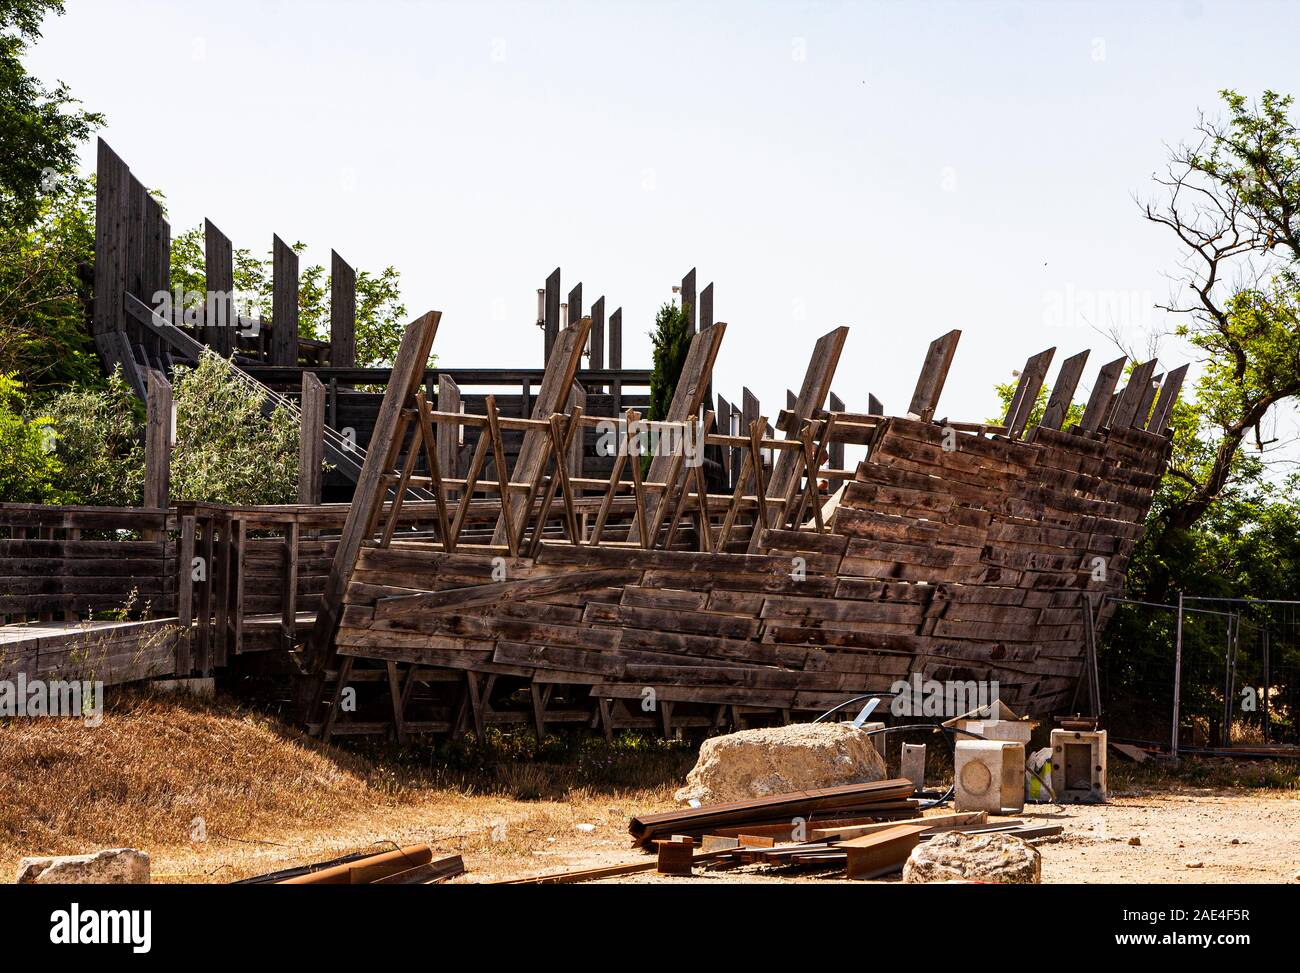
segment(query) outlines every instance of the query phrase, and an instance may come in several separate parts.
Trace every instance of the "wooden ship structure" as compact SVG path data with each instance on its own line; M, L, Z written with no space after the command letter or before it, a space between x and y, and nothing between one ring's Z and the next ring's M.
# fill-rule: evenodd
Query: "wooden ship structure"
M92 333L105 369L119 369L148 405L148 483L140 509L0 505L0 624L0 675L92 675L114 684L159 677L216 676L237 690L253 677L276 684L294 719L319 736L487 733L489 726L700 733L811 718L862 695L888 692L901 679L995 683L1008 706L1040 716L1096 706L1096 635L1106 623L1171 449L1170 421L1187 366L1157 376L1156 361L1135 364L1121 390L1126 358L1101 366L1082 411L1073 402L1088 361L1086 350L1061 363L1039 415L1054 348L1029 358L1001 423L957 422L938 410L961 333L954 330L932 342L905 414L889 416L874 396L856 413L831 388L849 329L838 327L815 341L800 388L770 413L745 389L739 407L713 392L713 373L728 325L714 320L712 283L697 293L694 269L681 282L694 337L666 417L647 420L649 371L622 367L621 308L606 317L604 296L585 306L580 283L563 303L558 268L538 291L545 357L543 369L460 369L429 361L442 315L430 311L409 326L391 367L356 366L355 275L334 253L329 340L298 335L298 258L276 238L272 314L252 329L228 307L196 323L151 303L170 280L168 227L161 210L118 156L100 143ZM250 507L170 501L168 491L169 375L215 353L244 384L299 417L301 482L296 504ZM232 290L232 245L209 220L204 231L208 292ZM121 612L124 599L149 611Z

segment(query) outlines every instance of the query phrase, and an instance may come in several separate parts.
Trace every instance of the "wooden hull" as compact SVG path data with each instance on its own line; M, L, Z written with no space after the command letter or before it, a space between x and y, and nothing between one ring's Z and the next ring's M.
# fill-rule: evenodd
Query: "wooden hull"
M564 686L567 699L622 700L630 713L645 699L719 707L759 707L807 717L863 693L886 691L901 679L997 682L999 697L1017 710L1043 716L1071 709L1083 667L1085 606L1121 590L1129 558L1169 455L1167 437L1131 428L1089 433L1034 427L1023 441L964 432L910 419L881 419L861 463L824 528L765 530L754 554L544 541L533 558L466 549L447 554L435 541L363 546L348 582L336 643L338 655L453 673L457 670L524 680L535 686Z

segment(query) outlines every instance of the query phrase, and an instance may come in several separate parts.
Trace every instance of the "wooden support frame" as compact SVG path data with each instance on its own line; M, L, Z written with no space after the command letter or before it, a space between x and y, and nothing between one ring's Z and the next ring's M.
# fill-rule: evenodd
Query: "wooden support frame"
M387 389L344 527L340 536L304 660L304 668L308 677L300 687L299 704L302 722L306 722L309 712L320 692L322 673L332 653L332 644L342 612L344 591L352 574L363 543L368 540L376 509L383 502L387 472L392 468L400 442L398 434L399 418L420 388L441 317L441 312L431 311L420 318L407 329L394 361L393 378Z

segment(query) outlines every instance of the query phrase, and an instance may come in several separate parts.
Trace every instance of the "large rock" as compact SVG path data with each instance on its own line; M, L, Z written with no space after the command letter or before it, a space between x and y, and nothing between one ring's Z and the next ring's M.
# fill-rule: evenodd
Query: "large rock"
M675 795L677 800L710 803L736 801L799 790L881 780L886 777L885 764L866 734L850 725L830 722L748 730L708 739L701 746L700 755L685 784Z
M150 880L150 860L146 853L134 849L123 848L105 850L92 854L69 856L26 857L20 861L16 884L148 884Z
M936 836L918 845L904 865L903 880L908 883L924 883L962 880L1006 884L1038 884L1041 879L1041 857L1039 852L1020 838L1000 833L966 834L951 832Z

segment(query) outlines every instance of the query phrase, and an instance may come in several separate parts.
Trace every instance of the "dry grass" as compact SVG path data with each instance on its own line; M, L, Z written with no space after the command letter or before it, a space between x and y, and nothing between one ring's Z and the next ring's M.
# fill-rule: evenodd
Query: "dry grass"
M576 826L592 822L612 848L627 850L626 823L632 813L671 805L671 793L695 758L691 749L629 737L612 745L591 738L537 741L528 733L492 735L482 745L406 746L371 744L352 750L316 744L271 718L223 699L206 702L187 697L121 693L111 697L101 726L92 728L75 719L11 719L0 725L0 783L7 798L0 806L0 868L9 873L22 855L79 853L110 846L138 846L153 855L156 878L188 881L227 880L373 846L425 842L518 872L520 858L577 840L590 846L594 832ZM195 819L201 819L207 840L195 841Z

